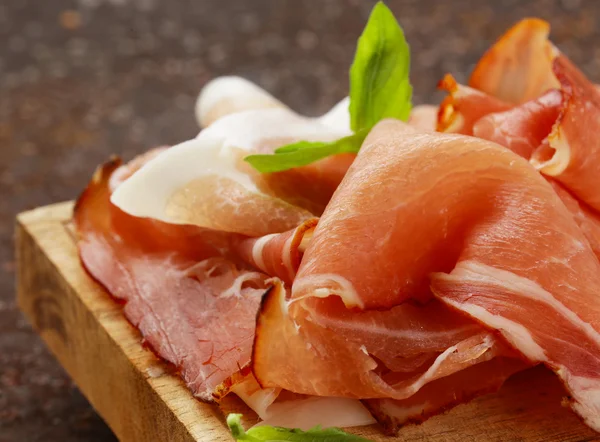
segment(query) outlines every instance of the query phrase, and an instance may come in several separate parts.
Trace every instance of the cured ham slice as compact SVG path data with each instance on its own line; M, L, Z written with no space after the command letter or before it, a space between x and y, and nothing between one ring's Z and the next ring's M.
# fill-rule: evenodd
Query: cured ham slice
M530 160L532 164L544 174L562 183L566 189L555 187L567 206L572 209L576 220L580 225L594 250L598 250L598 210L600 200L595 190L599 185L593 159L600 150L594 141L585 139L582 135L592 133L600 118L600 93L597 86L588 81L578 69L548 41L549 25L541 20L529 19L521 22L503 36L481 60L472 77L470 84L498 97L509 100L504 94L521 91L513 102L523 102L528 96L533 98L509 110L485 115L480 106L469 106L467 111L480 117L473 126L473 135L499 143ZM580 201L576 203L571 195L575 195ZM518 84L513 89L505 85ZM561 89L551 89L541 93L550 87Z
M234 234L186 225L168 224L159 221L128 215L109 202L111 189L108 183L119 184L114 175L119 170L119 177L130 176L144 163L157 155L151 151L124 166L115 161L100 168L77 204L74 217L79 237L78 245L83 265L111 294L124 302L124 314L142 333L147 343L162 357L175 365L194 394L205 400L221 397L231 391L237 393L259 412L268 409L278 396L280 389L260 389L247 369L237 372L249 363L255 325L255 317L268 278L281 275L283 279L293 277L299 264L304 237L310 234L317 221L313 218L292 231L253 239ZM249 267L244 262L243 250L250 250ZM257 260L270 274L261 272Z
M354 155L346 154L330 157L304 167L274 174L260 174L242 160L251 153L270 153L278 147L296 141L329 141L348 135L351 131L338 128L339 117L324 116L325 125L321 120L301 117L286 108L252 110L234 113L223 117L201 132L197 138L173 147L143 168L114 193L113 202L133 215L149 217L169 222L194 224L254 236L289 230L308 218L321 213L353 160ZM258 204L265 211L263 216L253 213Z
M380 386L382 378L373 378L378 364L370 354L371 341L365 341L363 356L343 338L335 340L319 326L320 316L329 316L334 309L388 311L413 300L428 302L430 286L438 299L500 333L509 343L532 363L545 363L558 374L573 398L573 408L592 428L598 428L599 405L600 343L598 333L600 309L596 294L600 289L600 263L570 213L551 186L524 159L505 148L483 140L457 135L416 133L400 122L384 121L373 130L323 216L306 251L287 304L282 296L278 298L280 316L269 316L270 302L263 303L254 349L253 366L258 381L268 386L284 384L290 390L318 389L331 395L340 384ZM315 370L322 356L330 354L344 370ZM285 333L287 346L277 345L268 339L271 333ZM277 357L283 364L265 369L260 365ZM384 386L379 396L399 399ZM346 363L351 356L357 363ZM296 366L292 373L288 364Z
M371 412L390 434L396 434L402 426L408 423L420 423L430 417L455 406L469 401L480 395L497 391L511 375L528 367L523 361L514 358L498 357L457 372L449 376L438 379L426 385L415 394L405 400L383 399L370 399L363 402Z
M523 104L508 111L490 114L480 119L474 127L474 135L480 138L493 141L508 148L526 159L530 159L535 150L545 142L557 119L562 105L562 94L556 90L551 90L539 98ZM597 212L576 198L554 179L548 178L554 189L565 205L571 212L575 220L586 237L596 255L600 258L600 217Z
M481 118L475 125L473 131L475 136L495 142L508 148L519 155L529 160L535 154L540 155L540 151L547 150L549 145L555 143L550 135L553 131L560 132L560 121L559 117L563 108L563 92L556 90L550 90L538 98L530 101L504 112L493 113ZM596 211L583 202L578 200L560 184L550 177L549 179L556 192L566 206L572 213L576 222L580 227L597 256L600 257L600 217ZM573 173L575 182L583 186L585 182L590 180L586 176ZM581 149L578 164L585 164L585 160L581 156ZM580 148L584 147L580 143L575 145ZM559 143L558 148L565 147ZM594 154L592 148L589 153ZM558 158L563 156L557 153ZM533 162L537 162L534 156Z
M262 387L281 387L298 393L325 396L340 396L360 398L391 397L397 399L405 399L413 395L430 382L501 355L516 356L513 352L488 332L433 300L424 307L403 304L387 311L349 311L336 299L312 299L310 305L297 310L298 303L288 301L282 284L277 282L263 301L258 319L253 356L253 371ZM344 366L343 370L331 370L335 366Z
M562 92L553 89L539 97L506 111L493 113L484 116L477 121L473 128L473 136L493 141L506 147L526 159L530 159L534 150L538 148L549 134L558 117L563 101Z
M484 55L476 66L469 80L469 86L505 102L516 105L536 98L548 90L561 87L551 69L552 61L555 56L555 49L548 40L550 25L541 19L529 18L519 22L503 35Z
M561 55L555 59L553 64L554 72L560 81L563 94L563 105L560 113L545 143L541 144L534 152L530 162L544 174L553 177L562 183L577 197L596 210L600 210L600 195L597 190L600 186L600 180L598 176L596 164L600 159L600 144L594 134L600 130L600 92L565 56Z
M240 257L254 267L270 275L278 278L287 284L291 284L300 265L301 258L307 244L311 237L318 220L314 218L306 221L296 228L290 231L279 234L271 234L258 238L250 238L240 241L236 246Z
M440 105L437 123L437 132L458 133L466 135L473 135L473 125L483 116L493 112L505 111L513 106L492 96L472 88L458 84L452 75L448 74L438 83L438 88L447 91L449 94Z
M109 178L118 166L118 162L112 162L99 169L76 205L74 218L79 236L78 248L85 268L114 296L124 302L124 313L158 355L175 365L194 394L205 400L211 400L213 391L241 367L249 363L254 327L254 317L268 277L222 256L232 239L230 235L191 226L176 226L128 215L109 203Z

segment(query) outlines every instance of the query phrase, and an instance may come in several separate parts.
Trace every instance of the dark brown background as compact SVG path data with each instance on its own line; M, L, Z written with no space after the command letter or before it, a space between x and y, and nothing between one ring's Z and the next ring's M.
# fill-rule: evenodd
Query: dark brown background
M200 87L213 76L234 73L253 80L299 111L311 114L322 113L347 93L347 70L352 59L355 43L374 1L280 0L0 0L0 441L112 441L115 437L82 397L16 309L14 298L13 218L19 211L76 197L97 165L115 152L127 158L154 145L179 142L195 135L198 129L193 116L193 106ZM551 20L553 40L595 81L600 81L600 2L571 0L555 1L482 1L387 1L402 24L412 49L412 73L416 103L438 101L435 84L447 70L463 81L484 49L513 22L525 16L539 16Z

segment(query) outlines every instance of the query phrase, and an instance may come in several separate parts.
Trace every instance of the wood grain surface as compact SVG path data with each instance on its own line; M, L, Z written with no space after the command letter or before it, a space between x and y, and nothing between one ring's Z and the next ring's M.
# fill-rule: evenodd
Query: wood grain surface
M18 301L20 307L57 358L121 441L231 441L222 413L216 406L202 403L194 398L176 374L143 345L140 334L122 315L121 306L85 273L78 259L74 233L69 226L73 203L60 203L20 214L17 221ZM396 438L383 435L376 425L348 430L376 441L430 441L434 442L483 441L569 441L576 442L600 440L599 435L582 424L573 413L560 405L565 393L553 374L539 366L516 375L498 393L485 396L428 420L424 424L405 426ZM232 396L223 404L227 411L248 411Z

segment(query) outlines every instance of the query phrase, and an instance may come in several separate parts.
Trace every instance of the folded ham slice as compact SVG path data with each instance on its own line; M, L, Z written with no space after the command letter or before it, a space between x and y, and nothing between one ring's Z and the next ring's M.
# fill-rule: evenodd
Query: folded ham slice
M530 159L535 149L539 147L551 131L558 117L563 100L563 95L559 90L553 89L540 96L504 112L495 112L486 115L482 113L473 128L473 136L493 141L506 147L526 159Z
M599 257L600 218L596 188L600 185L595 168L598 147L594 140L585 138L585 134L592 133L600 112L600 97L597 87L588 81L576 67L548 41L549 24L536 19L528 19L522 21L506 33L488 52L478 64L469 84L483 89L466 96L487 97L487 101L500 98L520 104L503 111L494 111L488 106L479 105L473 100L463 99L458 106L445 107L445 103L456 102L457 89L469 91L467 87L456 85L446 77L443 83L450 93L440 108L439 128L446 131L455 131L469 134L498 143L527 159L548 178L586 236L593 250ZM473 123L470 132L454 124L447 127L443 121L464 120L463 113Z
M263 301L258 319L253 355L253 372L262 386L272 388L280 387L298 393L325 396L341 396L359 398L383 398L406 399L417 393L425 384L501 355L516 356L509 348L475 323L456 314L434 300L421 307L407 303L384 311L355 311L346 309L336 296L320 299L321 293L315 292L313 299L298 301L288 299L282 284L276 283ZM332 371L333 366L345 367Z
M347 339L348 332L334 336L319 324L343 307L350 314L364 309L390 311L412 299L427 304L430 286L438 299L498 332L531 363L545 362L563 380L573 399L573 408L592 428L598 428L599 403L600 343L598 337L600 306L595 295L600 289L600 263L571 215L549 183L522 158L495 144L467 136L417 133L399 122L385 121L374 129L321 219L304 256L288 302L283 296L263 303L253 357L253 368L258 380L265 386L281 385L293 391L318 390L322 394L352 394L353 387L360 385L361 394L399 399L397 390L377 372L382 366L372 354L375 339L363 340L361 349ZM345 369L333 371L317 368L328 355ZM282 332L288 345L277 345L270 336ZM484 362L474 355L472 361ZM372 391L363 392L370 384Z
M476 66L469 80L469 86L505 102L515 105L534 99L550 89L559 87L558 81L552 73L551 64L555 54L555 49L548 40L550 25L542 19L530 18L521 21L508 30L483 56Z
M554 59L553 70L560 82L563 95L563 103L558 116L547 138L533 153L531 163L545 175L553 177L564 185L577 197L596 210L600 210L600 195L597 190L600 186L600 180L596 165L600 159L600 144L595 135L600 129L600 91L562 54Z
M600 92L548 39L550 27L547 22L537 19L527 19L520 22L499 39L482 58L472 74L469 85L482 93L514 105L525 103L512 112L484 117L491 112L479 106L469 106L466 113L476 120L473 134L499 142L529 158L532 164L545 175L556 179L578 198L596 211L600 210L600 197L596 189L600 188L600 182L595 165L600 158L600 145L591 134L596 133L600 127ZM528 146L537 139L541 142L533 147L533 153L527 153ZM458 112L447 112L451 117ZM443 127L441 119L438 128Z

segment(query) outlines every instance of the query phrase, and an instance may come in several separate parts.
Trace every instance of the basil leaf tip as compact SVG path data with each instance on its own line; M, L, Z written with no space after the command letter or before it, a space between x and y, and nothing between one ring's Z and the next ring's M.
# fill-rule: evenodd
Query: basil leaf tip
M412 87L409 81L410 61L410 51L403 32L390 9L380 0L373 9L366 26L358 41L354 59L349 73L350 81L349 105L350 127L354 134L332 142L316 142L302 141L281 147L272 154L250 155L244 159L261 173L273 173L307 165L332 155L346 152L357 153L368 132L380 121L386 118L394 118L407 121L412 107Z
M236 441L260 442L267 441L279 441L283 442L287 441L302 442L369 442L369 440L358 436L346 433L336 428L331 428L323 429L318 426L306 431L269 426L262 426L254 427L246 432L241 424L241 414L229 414L227 418L227 424L232 434Z
M386 118L395 118L406 121L411 111L412 87L409 82L410 60L410 51L402 29L389 8L382 2L378 2L373 9L365 29L359 38L353 63L350 69L350 103L349 107L351 123L351 129L355 131L365 128L371 128L379 121Z

